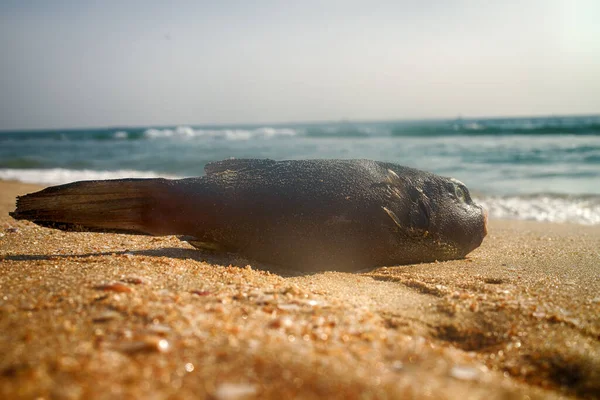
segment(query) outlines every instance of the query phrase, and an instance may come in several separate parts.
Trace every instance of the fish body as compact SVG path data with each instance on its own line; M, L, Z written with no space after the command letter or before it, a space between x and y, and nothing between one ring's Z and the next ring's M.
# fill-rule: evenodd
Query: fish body
M263 262L287 266L303 271L328 270L352 271L377 266L414 263L461 258L480 245L486 233L486 215L482 208L473 202L467 188L458 181L396 164L366 160L232 160L208 163L203 177L174 180L160 179L129 179L98 181L86 181L52 187L19 198L13 217L60 229L157 235L184 235L196 247L234 252Z

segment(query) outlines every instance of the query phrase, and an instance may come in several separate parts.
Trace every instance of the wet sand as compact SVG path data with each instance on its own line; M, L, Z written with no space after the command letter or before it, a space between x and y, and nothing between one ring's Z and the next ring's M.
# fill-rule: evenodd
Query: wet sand
M203 398L226 399L249 398L400 398L471 399L600 397L600 227L493 220L485 243L465 260L381 268L361 273L328 272L306 275L284 269L267 271L258 264L234 255L218 255L200 252L174 237L158 238L109 234L59 232L9 218L16 196L40 189L36 186L0 180L0 398Z

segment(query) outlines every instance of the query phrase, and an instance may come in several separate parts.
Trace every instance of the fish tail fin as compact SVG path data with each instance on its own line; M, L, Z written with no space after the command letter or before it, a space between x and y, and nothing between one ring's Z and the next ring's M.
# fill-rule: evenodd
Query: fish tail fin
M176 181L164 179L119 179L115 180L83 181L51 187L37 192L18 197L15 211L10 213L13 218L29 220L41 226L54 228L67 231L107 232L154 235L176 234L176 224L170 224L165 220L173 211L169 201L170 190Z

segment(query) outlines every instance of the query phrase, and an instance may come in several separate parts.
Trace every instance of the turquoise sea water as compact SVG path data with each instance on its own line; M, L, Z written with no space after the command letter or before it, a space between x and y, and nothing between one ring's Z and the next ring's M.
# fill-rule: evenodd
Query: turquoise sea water
M130 176L145 177L181 177L202 175L206 162L232 157L241 158L301 159L306 158L365 158L394 162L454 177L466 183L494 217L591 224L600 224L600 116L565 117L361 122L344 121L328 123L218 126L126 127L38 131L0 132L0 178L47 184L54 184L86 179L105 179Z

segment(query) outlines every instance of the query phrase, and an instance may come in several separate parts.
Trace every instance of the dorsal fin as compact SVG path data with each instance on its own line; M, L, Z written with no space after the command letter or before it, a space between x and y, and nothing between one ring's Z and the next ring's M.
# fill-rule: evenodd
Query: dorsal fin
M238 172L242 170L258 168L264 168L269 167L276 163L276 161L268 159L228 159L225 160L208 163L204 168L206 175L210 175L223 172L228 171Z

